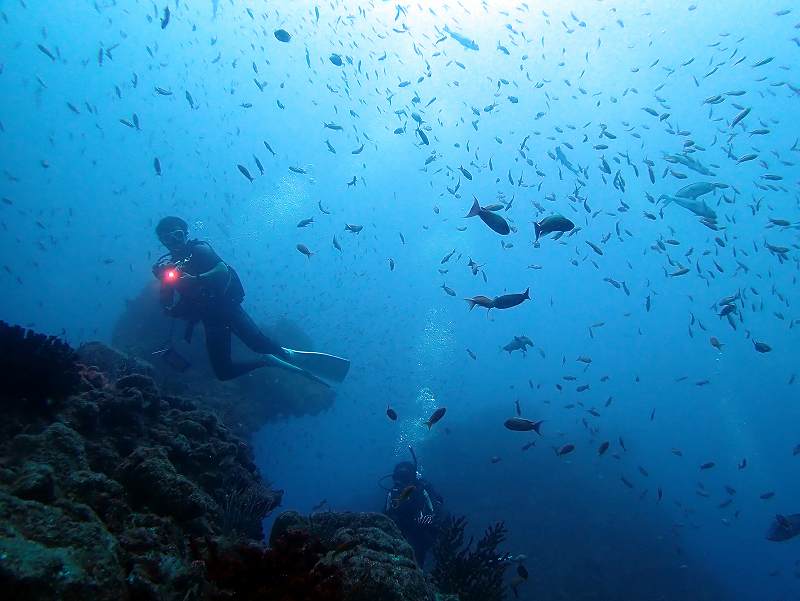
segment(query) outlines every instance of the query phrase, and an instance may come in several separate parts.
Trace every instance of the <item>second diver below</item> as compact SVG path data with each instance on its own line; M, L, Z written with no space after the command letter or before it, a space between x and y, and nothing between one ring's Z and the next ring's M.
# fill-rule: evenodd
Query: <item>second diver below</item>
M346 373L347 360L319 353L304 353L282 347L264 334L241 306L244 296L244 289L236 271L222 260L207 242L188 238L188 224L181 218L172 216L161 219L156 228L157 239L170 251L153 266L153 273L161 281L160 300L168 316L188 321L186 338L190 340L192 327L200 321L204 327L208 357L215 375L219 380L231 380L264 366L276 366L297 373L326 385L324 380L315 375L312 364L321 359L329 368L332 362ZM231 355L231 334L237 336L247 347L265 357L246 361L233 361Z
M405 461L397 464L392 472L393 486L388 493L384 509L384 513L394 521L413 549L418 565L423 568L427 553L436 540L441 523L444 501L441 495L437 493L429 482L419 477L414 463Z

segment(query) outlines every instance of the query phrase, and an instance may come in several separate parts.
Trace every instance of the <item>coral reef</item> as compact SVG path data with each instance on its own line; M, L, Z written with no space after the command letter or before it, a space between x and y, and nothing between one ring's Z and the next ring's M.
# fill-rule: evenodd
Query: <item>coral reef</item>
M280 503L282 492L274 490L259 476L250 448L198 399L165 394L156 383L150 366L95 343L84 347L79 355L55 339L3 326L5 369L16 368L24 375L1 384L0 407L4 416L0 440L0 585L6 597L23 600L92 600L181 601L230 599L292 601L433 601L438 598L434 587L415 563L412 551L392 521L380 514L319 513L306 518L294 513L281 514L273 527L268 548L263 542L262 519ZM26 373L48 374L47 382L26 379ZM92 361L90 367L77 360Z
M130 361L138 360L151 363L152 375L164 392L195 397L202 396L207 407L213 410L238 433L246 437L266 423L280 416L315 414L330 407L334 399L334 391L296 375L274 368L264 368L230 382L220 382L215 379L207 358L202 324L197 324L189 343L185 339L185 322L167 318L159 307L157 282L144 287L139 296L127 302L126 307L115 324L112 336L112 345L126 354ZM285 319L278 321L268 328L262 328L270 337L291 348L314 350L312 340L295 324ZM177 373L168 362L152 354L168 346L174 349L189 362L190 366L185 372ZM111 357L100 357L87 362L109 372L125 362ZM232 347L233 355L245 357L253 353L234 337ZM82 354L91 350L85 345L78 351Z
M28 405L31 409L35 410L50 402L62 400L77 390L81 380L74 351L65 343L56 337L39 334L29 330L0 321L0 377L2 384L0 395L6 402L16 399Z
M505 540L506 530L502 522L489 527L482 538L478 540L473 550L473 538L464 545L464 533L467 523L465 516L457 518L451 516L443 524L438 538L433 550L435 566L432 572L432 578L439 590L445 593L457 595L460 601L502 601L505 597L503 578L507 563L498 560L500 553L498 546Z
M412 550L392 520L382 514L370 513L345 513L323 512L304 517L294 512L286 512L277 517L270 536L271 545L276 546L283 537L300 533L307 533L319 542L325 552L316 564L315 569L332 569L340 575L342 598L348 601L433 601L436 597L436 590L416 564Z
M282 493L271 489L258 473L250 447L195 400L163 394L150 376L132 372L142 364L121 361L111 373L77 363L78 356L60 341L3 325L1 331L3 348L0 408L3 413L0 448L0 582L5 594L16 599L172 599L209 589L196 564L189 544L192 537L215 539L227 533L261 540L263 517L279 505ZM120 357L111 350L95 348L93 357Z

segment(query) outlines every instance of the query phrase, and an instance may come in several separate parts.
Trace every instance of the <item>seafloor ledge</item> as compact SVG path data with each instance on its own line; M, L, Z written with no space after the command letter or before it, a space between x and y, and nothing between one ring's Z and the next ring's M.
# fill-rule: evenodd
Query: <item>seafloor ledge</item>
M260 475L247 442L234 434L201 400L163 394L150 376L150 366L94 343L78 353L60 341L0 322L0 503L0 589L7 598L77 600L258 599L372 601L426 601L438 597L431 582L415 565L413 553L393 523L383 515L324 513L305 518L290 512L279 517L271 534L269 548L263 543L262 518L280 504L282 491L273 489Z

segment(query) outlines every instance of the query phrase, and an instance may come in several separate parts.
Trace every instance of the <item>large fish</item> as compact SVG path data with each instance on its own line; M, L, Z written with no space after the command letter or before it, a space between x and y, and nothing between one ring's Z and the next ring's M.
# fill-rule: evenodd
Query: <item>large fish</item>
M536 421L518 417L512 417L505 420L504 425L507 429L514 431L533 431L540 435L540 428L543 420Z
M575 168L560 148L561 147L556 147L556 150L555 150L557 161L564 165L563 166L575 174L575 175L579 176L581 175L578 169Z
M502 235L506 235L510 233L510 227L506 220L501 216L480 206L477 198L475 198L472 206L465 218L479 216L484 223L494 231Z
M800 514L784 515L779 514L775 516L775 521L771 525L766 537L770 541L780 542L788 540L796 536L800 535Z
M505 309L514 307L530 299L529 292L529 287L522 293L517 293L498 296L492 301L492 308L501 309Z
M444 27L444 31L465 48L468 49L478 51L479 47L477 43L473 40L468 38L462 34L452 31L447 25Z
M728 184L723 184L708 182L697 182L683 187L675 193L675 197L682 198L687 198L695 200L699 197L709 193L718 188L727 188Z
M666 206L672 202L692 212L698 216L712 221L716 221L716 214L714 210L703 201L700 201L666 195L662 195L659 199L660 201L664 201L664 206Z
M716 174L710 170L697 160L685 154L673 155L665 153L664 158L667 161L671 163L678 163L703 175L711 176L715 176Z
M534 223L536 239L538 241L541 236L556 232L567 232L574 229L574 223L561 215L553 215Z

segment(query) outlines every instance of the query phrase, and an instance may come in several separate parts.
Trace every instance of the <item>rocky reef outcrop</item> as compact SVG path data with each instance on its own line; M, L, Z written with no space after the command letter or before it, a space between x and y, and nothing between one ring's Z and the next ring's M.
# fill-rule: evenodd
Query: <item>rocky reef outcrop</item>
M351 601L432 601L439 598L432 583L415 564L412 551L392 521L380 514L320 513L307 517L290 512L279 515L266 545L263 539L262 519L280 504L282 491L273 489L258 473L250 447L199 399L165 393L156 383L151 366L95 343L78 353L55 338L0 324L0 367L0 409L5 417L0 428L0 589L6 597L21 600L104 600L169 601L216 600ZM103 368L81 362L96 360Z
M3 414L0 442L0 588L14 599L165 599L183 597L189 590L203 591L206 581L192 554L191 539L231 536L262 539L262 518L279 505L282 493L264 482L255 465L250 447L208 410L189 398L163 394L148 373L132 373L137 367L129 362L111 374L78 362L78 355L62 342L0 323L0 408Z

